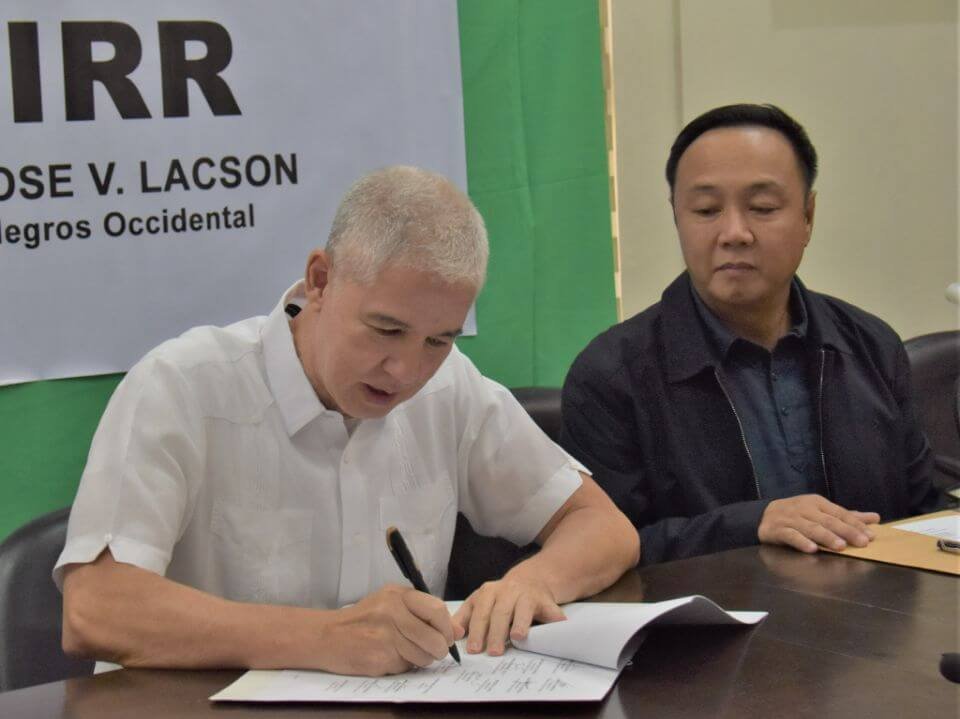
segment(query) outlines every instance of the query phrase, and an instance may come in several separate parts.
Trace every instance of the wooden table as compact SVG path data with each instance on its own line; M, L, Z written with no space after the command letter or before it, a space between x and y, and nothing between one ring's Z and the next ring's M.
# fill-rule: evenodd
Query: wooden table
M423 705L212 705L206 698L241 674L235 671L204 672L129 670L54 683L0 694L0 718L68 717L74 719L231 717L393 717L398 716L527 717L531 716L618 717L860 717L957 717L960 713L960 686L941 677L938 666L942 652L958 651L958 617L960 578L826 554L810 556L774 547L754 547L651 567L627 575L597 599L609 601L656 601L689 594L704 594L728 609L770 611L770 615L758 628L744 629L722 627L653 629L604 702L575 704Z

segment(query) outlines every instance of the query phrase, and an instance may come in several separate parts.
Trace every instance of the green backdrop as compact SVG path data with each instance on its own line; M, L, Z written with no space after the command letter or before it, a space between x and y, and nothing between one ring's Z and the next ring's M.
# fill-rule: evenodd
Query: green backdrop
M595 334L615 321L615 312L598 8L597 0L459 0L459 17L469 193L487 222L491 243L490 277L477 305L479 335L457 342L485 374L508 386L558 386L575 355ZM0 388L0 539L32 517L71 503L97 422L121 374L41 382Z

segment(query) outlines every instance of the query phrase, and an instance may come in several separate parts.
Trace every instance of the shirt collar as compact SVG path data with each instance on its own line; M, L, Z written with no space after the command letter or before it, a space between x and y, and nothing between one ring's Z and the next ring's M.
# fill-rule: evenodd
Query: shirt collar
M802 339L806 338L808 330L808 317L806 305L799 287L799 282L795 276L791 283L789 303L789 309L791 314L792 322L790 333Z
M707 336L722 358L726 357L731 347L739 337L727 328L705 304L691 283L690 290L697 312L707 331Z
M663 339L667 360L666 372L668 381L672 383L686 380L707 368L718 367L722 359L695 307L695 295L688 272L684 271L663 292L660 305ZM791 292L795 291L802 303L804 318L804 329L809 347L834 349L853 355L853 350L845 335L850 331L836 307L839 301L807 290L800 278L795 276Z
M697 311L707 330L708 335L714 346L722 358L726 359L733 345L741 338L726 327L701 299L691 283L690 289ZM807 310L796 279L791 281L789 301L789 310L792 322L788 335L794 336L802 340L806 337L808 324Z
M285 307L290 303L300 306L305 302L304 284L301 280L288 289L268 317L261 330L265 367L268 384L282 416L288 435L292 436L314 419L322 414L332 412L321 403L303 369L295 348L293 337Z

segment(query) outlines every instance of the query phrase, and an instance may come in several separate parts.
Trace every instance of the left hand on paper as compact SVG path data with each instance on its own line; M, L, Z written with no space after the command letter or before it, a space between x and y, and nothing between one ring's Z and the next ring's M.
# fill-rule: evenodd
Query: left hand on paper
M526 637L530 627L534 621L545 623L562 620L566 618L546 584L526 577L512 577L509 572L503 579L486 583L470 595L453 617L453 621L466 630L468 653L482 652L485 647L489 655L500 655L504 652L507 638L521 639Z

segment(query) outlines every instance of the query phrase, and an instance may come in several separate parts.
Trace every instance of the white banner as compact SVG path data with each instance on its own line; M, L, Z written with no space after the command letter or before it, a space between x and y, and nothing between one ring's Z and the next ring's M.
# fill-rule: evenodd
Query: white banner
M466 187L456 0L257 0L133 2L5 0L0 9L0 300L0 384L126 370L151 347L197 324L223 324L270 311L288 285L302 275L309 250L324 243L337 201L354 179L374 168L393 163L415 164L441 172Z

